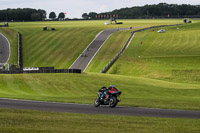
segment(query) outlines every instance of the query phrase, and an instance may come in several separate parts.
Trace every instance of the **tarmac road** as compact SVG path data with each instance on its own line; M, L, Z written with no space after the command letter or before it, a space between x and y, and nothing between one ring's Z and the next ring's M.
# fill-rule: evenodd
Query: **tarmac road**
M9 58L9 51L10 53L9 46L10 46L8 41L3 34L0 33L0 63L7 63L7 62Z
M118 106L114 108L110 108L107 106L94 107L93 105L81 104L60 103L52 102L46 102L22 100L1 99L0 99L0 108L20 109L40 110L43 111L62 112L76 113L95 114L115 115L130 116L137 116L156 117L176 118L187 118L200 119L200 111L178 110L166 109L141 108L135 107L126 107Z
M134 27L130 28L124 28L112 29L104 30L97 35L96 37L82 53L76 60L69 69L81 69L83 73L91 61L105 42L110 36L113 33L117 31L128 30L139 28L140 27Z

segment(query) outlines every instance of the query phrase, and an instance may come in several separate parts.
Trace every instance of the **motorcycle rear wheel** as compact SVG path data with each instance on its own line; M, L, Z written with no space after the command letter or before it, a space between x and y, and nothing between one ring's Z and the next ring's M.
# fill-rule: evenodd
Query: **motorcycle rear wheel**
M113 108L114 107L116 106L118 102L116 97L112 97L111 99L110 97L109 107Z

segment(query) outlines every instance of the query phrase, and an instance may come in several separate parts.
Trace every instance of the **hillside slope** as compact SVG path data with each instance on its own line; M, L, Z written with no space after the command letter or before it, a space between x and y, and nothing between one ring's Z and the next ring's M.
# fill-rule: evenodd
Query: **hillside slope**
M177 20L147 20L149 21L143 20L118 20L125 23L122 25L104 25L105 21L106 22L110 20L103 20L99 21L71 21L39 22L21 22L9 23L9 27L5 28L0 28L0 32L7 34L8 39L11 40L12 46L11 58L15 61L10 61L10 63L17 63L17 32L20 32L22 35L23 59L23 63L24 67L41 67L53 66L56 68L68 68L91 42L99 32L105 29L119 28L136 27L157 25L166 24L171 24L180 23L183 21ZM43 31L43 26L51 27L57 29L54 31ZM122 45L120 41L115 43ZM119 40L124 39L122 35ZM114 38L111 40L115 40Z
M200 72L199 68L200 64L199 59L200 61L200 44L199 46L200 38L200 28L199 30L200 23L191 24L175 27L165 28L166 32L164 33L156 33L159 29L144 31L136 34L128 48L125 52L117 61L111 68L108 73L112 74L144 77L148 78L161 79L172 81L195 83L199 83L200 79ZM93 60L96 62L100 61L100 56L98 56ZM102 59L107 57L105 55L101 55ZM100 72L97 69L96 72Z

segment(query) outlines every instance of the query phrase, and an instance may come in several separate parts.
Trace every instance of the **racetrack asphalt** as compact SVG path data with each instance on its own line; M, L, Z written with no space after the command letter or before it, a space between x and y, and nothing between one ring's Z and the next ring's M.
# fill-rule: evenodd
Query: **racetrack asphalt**
M81 70L83 73L91 61L94 57L105 42L110 36L113 33L117 31L128 30L139 28L141 27L130 27L132 28L128 27L130 28L126 28L110 29L101 31L96 37L88 46L82 53L75 61L70 67L69 69L81 69Z
M10 53L9 46L10 46L8 41L7 38L6 39L4 35L0 33L0 63L7 63L7 62L9 58L9 53L10 55L9 51Z
M95 114L113 115L132 116L136 116L155 117L174 118L185 118L200 119L200 111L184 110L163 109L147 108L132 107L128 107L118 106L114 108L110 108L107 106L94 107L93 105L85 104L73 104L67 103L47 102L36 101L22 100L4 99L0 99L0 108L19 109L24 109L37 110L44 111L61 112L76 113Z

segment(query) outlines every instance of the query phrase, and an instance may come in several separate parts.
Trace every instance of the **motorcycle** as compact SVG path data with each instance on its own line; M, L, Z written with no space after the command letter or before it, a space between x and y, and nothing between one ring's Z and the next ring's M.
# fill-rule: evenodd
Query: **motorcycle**
M115 107L120 100L119 98L121 94L121 91L118 91L115 87L115 89L111 91L112 90L109 90L106 96L106 97L101 98L103 97L101 96L103 92L102 92L99 90L97 95L99 96L95 99L94 104L95 107L99 107L101 105L110 105L108 106L112 108Z

